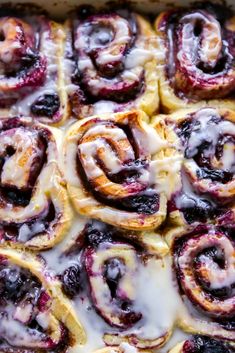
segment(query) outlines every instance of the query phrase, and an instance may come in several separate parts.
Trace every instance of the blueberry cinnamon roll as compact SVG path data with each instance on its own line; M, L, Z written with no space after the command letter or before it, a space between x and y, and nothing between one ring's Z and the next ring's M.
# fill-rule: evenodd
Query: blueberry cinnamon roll
M172 140L182 157L181 179L175 192L168 204L168 208L170 215L170 219L172 223L183 227L183 234L185 231L184 226L189 229L197 224L210 223L234 227L235 181L235 116L234 112L230 110L210 108L209 107L196 110L187 110L179 111L165 118L166 123L170 132Z
M125 11L95 13L91 14L82 10L80 15L67 22L67 46L65 56L69 64L67 76L71 79L68 83L69 96L71 101L73 112L76 118L107 112L116 112L129 110L134 108L143 110L150 115L158 109L158 86L156 68L156 62L153 52L155 35L149 23L143 18L137 14Z
M60 284L52 274L47 273L43 263L35 257L31 255L10 249L4 249L0 248L0 288L1 295L0 306L0 329L1 337L0 348L1 352L34 353L53 352L65 352L69 346L76 344L82 344L85 340L85 334L71 305L60 289Z
M234 241L232 231L228 229L216 228L211 227L207 230L199 230L176 240L173 246L173 267L179 290L185 309L180 311L178 322L179 326L188 332L203 334L230 341L235 341L235 336L234 322L235 314L235 296L234 292L235 282L234 274L235 266L234 258L235 254Z
M0 47L0 112L2 116L16 115L31 116L44 123L55 124L59 124L63 122L68 113L67 100L64 88L64 80L62 66L62 54L65 41L65 34L62 26L49 20L44 15L34 15L30 16L21 14L24 11L19 11L19 15L15 10L12 14L9 9L9 16L0 17L0 32L1 36Z
M52 247L63 238L70 225L72 215L65 186L58 165L57 139L60 139L59 131L55 129L50 129L39 123L33 123L32 120L24 118L9 118L0 120L0 172L1 176L0 181L0 238L2 243L6 242L12 245L34 249L43 249Z
M158 315L163 305L159 302L155 306L151 299L161 291L158 287L158 280L151 282L156 274L166 275L166 271L160 251L158 255L149 255L145 249L140 244L125 236L122 230L97 221L90 221L70 248L63 253L59 262L64 269L60 276L64 293L74 302L74 306L86 331L97 333L97 342L94 342L94 351L105 344L119 352L118 347L125 352L124 347L134 346L138 352L144 350L163 346L172 333L173 320L171 315L163 318ZM84 352L91 350L92 345L83 347ZM144 295L142 292L145 285ZM148 281L148 289L146 283Z
M166 200L165 191L160 185L166 174L164 167L158 169L158 165L164 158L165 152L168 148L168 144L164 137L163 127L160 122L155 129L144 122L146 116L141 110L125 113L118 113L111 115L94 116L78 122L71 126L65 137L64 150L64 162L65 174L68 185L68 192L77 211L82 214L114 225L129 229L138 230L153 229L160 225L165 217Z
M196 335L184 341L179 343L173 348L168 352L170 353L230 353L235 352L233 348L227 344L219 340L217 340L204 336Z
M167 111L172 111L181 108L206 105L207 102L232 109L235 107L235 45L234 41L235 31L235 18L231 11L221 6L209 4L190 9L179 9L166 12L160 14L156 21L155 26L159 41L159 49L162 53L162 60L159 59L160 93L162 104Z

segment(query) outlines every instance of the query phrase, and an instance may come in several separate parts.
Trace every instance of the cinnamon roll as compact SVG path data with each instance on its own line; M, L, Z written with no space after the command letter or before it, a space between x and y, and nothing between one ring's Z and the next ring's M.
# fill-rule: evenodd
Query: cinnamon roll
M60 135L60 131L45 126L39 123L34 123L31 119L15 118L0 119L0 170L1 174L0 183L0 235L1 243L6 243L16 246L33 249L44 249L52 247L62 239L69 228L72 216L72 212L70 207L66 190L58 165L57 138L59 141Z
M60 289L60 284L54 276L48 273L43 263L33 256L25 252L23 253L10 249L6 249L0 248L0 290L1 294L0 307L0 331L1 337L0 348L1 352L15 352L19 353L32 352L65 352L69 346L76 344L83 344L85 340L85 334L81 325L71 305Z
M221 341L209 338L205 336L201 336L197 335L191 338L179 343L173 348L168 352L171 353L213 353L231 353L235 350L231 347L227 344Z
M182 227L182 233L185 233L185 226L188 231L197 224L208 223L230 226L234 227L235 203L235 115L233 111L225 109L208 108L210 107L197 110L183 110L165 117L165 120L171 135L172 141L177 147L178 153L182 154L183 158L181 173L181 179L175 192L168 204L168 208L170 216L170 220L174 227L178 226Z
M65 56L68 66L68 89L74 115L78 118L100 113L126 111L132 109L141 109L150 115L158 109L158 84L156 68L156 60L154 56L155 40L155 34L150 25L143 17L134 13L127 11L92 13L83 10L80 14L67 22L67 46Z
M100 346L105 344L109 347L113 347L114 351L123 352L125 347L133 346L133 353L163 346L171 335L173 323L172 314L160 319L159 314L162 310L162 304L157 302L155 306L151 298L165 290L163 285L159 284L157 279L149 280L154 273L166 272L160 252L157 256L149 255L146 250L140 244L133 242L122 234L122 231L103 223L95 221L90 221L72 246L64 252L59 263L58 267L62 266L63 270L59 275L64 293L74 301L74 307L77 311L82 323L88 333L95 332ZM143 294L140 289L147 280L150 286ZM89 345L84 347L84 352L92 350Z
M176 240L172 248L173 254L173 268L177 281L182 300L185 306L185 310L180 310L178 322L179 326L188 332L203 334L230 341L235 341L234 317L235 313L235 303L234 286L235 280L234 276L235 262L235 250L232 235L232 231L228 229L216 228L211 227L206 231L202 229L184 236Z
M173 111L180 108L186 108L194 106L198 107L206 104L235 109L235 46L234 42L235 30L235 18L230 9L215 4L210 6L208 3L191 9L180 9L164 12L158 16L155 25L158 38L158 48L162 53L162 60L159 59L158 65L160 84L160 94L161 102L166 111Z
M164 167L164 157L168 150L168 143L164 137L164 130L160 120L155 129L144 122L146 116L141 110L124 113L118 113L111 115L94 116L75 123L66 134L64 146L64 163L65 175L67 180L69 193L75 208L79 213L105 222L113 225L135 230L153 229L160 225L166 216L166 190L160 185L167 173ZM162 164L160 169L158 164Z
M65 34L62 26L50 20L46 17L42 15L24 15L22 10L18 12L9 10L9 16L0 17L0 116L15 116L13 115L32 116L43 123L54 124L62 124L68 115L67 98L64 86L64 77L62 55L65 42Z

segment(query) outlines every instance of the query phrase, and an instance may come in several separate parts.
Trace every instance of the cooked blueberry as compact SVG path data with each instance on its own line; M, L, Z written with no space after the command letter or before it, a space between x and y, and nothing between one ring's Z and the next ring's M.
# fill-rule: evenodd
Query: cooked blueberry
M5 268L0 271L0 278L1 286L3 283L4 289L4 293L5 297L10 298L16 298L18 294L23 283L23 280L19 271L15 269L7 269Z
M185 207L181 209L187 222L190 224L196 221L206 222L208 218L209 219L212 219L219 215L221 211L220 209L215 207L211 202L205 199L201 199L199 198L197 199L190 199L193 203L194 204L190 207Z
M124 199L120 200L121 205L127 209L140 213L147 214L154 214L157 210L159 206L159 198L158 194L154 193L150 195L144 194L140 194L136 196L131 196Z
M220 320L218 321L221 326L227 330L234 331L235 329L235 317L233 317L227 320Z
M30 201L31 197L31 190L23 190L9 187L9 188L0 186L0 196L1 196L8 202L16 206L20 206L24 207L28 205Z
M203 179L208 178L214 181L225 183L227 183L231 181L233 177L233 173L227 171L216 169L218 170L214 170L203 167L197 170L197 176L199 179Z
M85 230L85 235L87 239L88 243L94 247L97 247L100 243L107 242L111 242L112 240L112 231L111 227L107 225L100 222L93 222L89 224L88 225Z
M60 100L58 95L56 94L46 94L41 96L32 104L31 109L31 113L35 116L45 116L50 118L54 116L55 113L59 110L60 104Z
M214 339L208 338L210 337L196 335L191 339L193 340L188 340L184 343L183 350L184 353L229 353L233 351L224 343L220 341Z
M61 277L62 277L62 287L65 294L72 298L73 297L77 294L78 294L81 289L81 270L79 266L77 265L73 265L71 266L65 270Z

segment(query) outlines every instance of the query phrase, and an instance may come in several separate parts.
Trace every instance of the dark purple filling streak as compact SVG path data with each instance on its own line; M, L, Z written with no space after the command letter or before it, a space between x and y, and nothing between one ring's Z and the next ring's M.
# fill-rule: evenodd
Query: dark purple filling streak
M92 184L87 178L84 170L78 152L77 157L77 170L85 189L92 193L96 199L100 202L112 207L122 210L130 211L148 215L154 214L159 208L159 196L151 186L136 195L121 199L117 200L113 200L105 198L102 194L96 191ZM136 178L138 178L140 172L139 171L143 166L148 169L148 162L145 160L139 158L139 149L135 141L131 130L128 126L118 125L125 133L133 148L135 152L135 161L128 162L123 166L123 170L115 175L110 173L105 167L102 162L97 159L97 162L104 171L111 181L121 184L130 184L134 182ZM113 121L109 123L113 126Z
M209 338L210 337L195 335L190 340L186 340L183 346L183 353L231 353L235 351L231 348L225 343L221 341Z
M20 223L15 223L12 221L11 223L7 223L2 221L0 227L0 239L2 238L6 240L7 241L17 241L19 236L20 227L21 227L26 224L31 231L31 233L28 237L27 241L33 238L42 234L41 232L34 232L33 229L34 224L38 223L39 222L43 224L44 225L44 229L43 233L49 232L48 233L52 230L54 224L58 221L59 221L60 215L56 211L54 206L52 202L51 202L46 212L34 219L32 219L26 222Z
M179 22L182 16L186 14L185 10L179 11L178 9L177 12L173 11L163 19L162 27L163 26L167 34L168 40L166 44L167 48L167 63L165 67L166 76L174 89L175 95L182 99L186 98L188 86L182 92L176 85L174 81L178 64L177 54L179 50L178 45L177 27L179 27ZM222 73L226 74L233 65L233 59L231 59L231 55L228 55L228 49L227 45L223 45L222 54L214 68L207 66L206 63L199 63L197 68L201 70L206 74L217 75L218 73ZM198 2L195 7L195 11L200 10L205 10L209 13L215 16L220 23L222 28L226 20L231 17L231 10L223 6L217 4L213 4L209 2ZM229 46L229 50L234 58L234 34L229 31L223 32L224 37L223 40L226 40ZM195 36L200 36L202 29L202 25L199 20L194 31ZM194 79L198 81L200 79L198 76ZM203 79L201 83L203 89L204 84ZM190 98L193 99L198 100L196 96ZM183 73L188 76L187 72Z

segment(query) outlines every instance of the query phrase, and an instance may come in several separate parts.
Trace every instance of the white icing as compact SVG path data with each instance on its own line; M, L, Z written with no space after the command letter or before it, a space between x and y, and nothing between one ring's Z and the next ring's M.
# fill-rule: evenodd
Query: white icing
M210 120L212 116L217 116L216 110L208 108L204 109L198 111L195 115L195 119L200 122L200 128L196 128L194 132L193 130L188 141L188 146L190 150L193 154L197 153L199 147L204 140L210 143L209 147L204 150L205 157L210 157L210 155L215 155L216 144L220 135L235 135L235 125L231 122L223 119L220 123L214 124L210 127Z
M138 353L137 349L133 346L132 346L129 344L125 342L123 342L120 344L120 348L122 351L122 353Z

